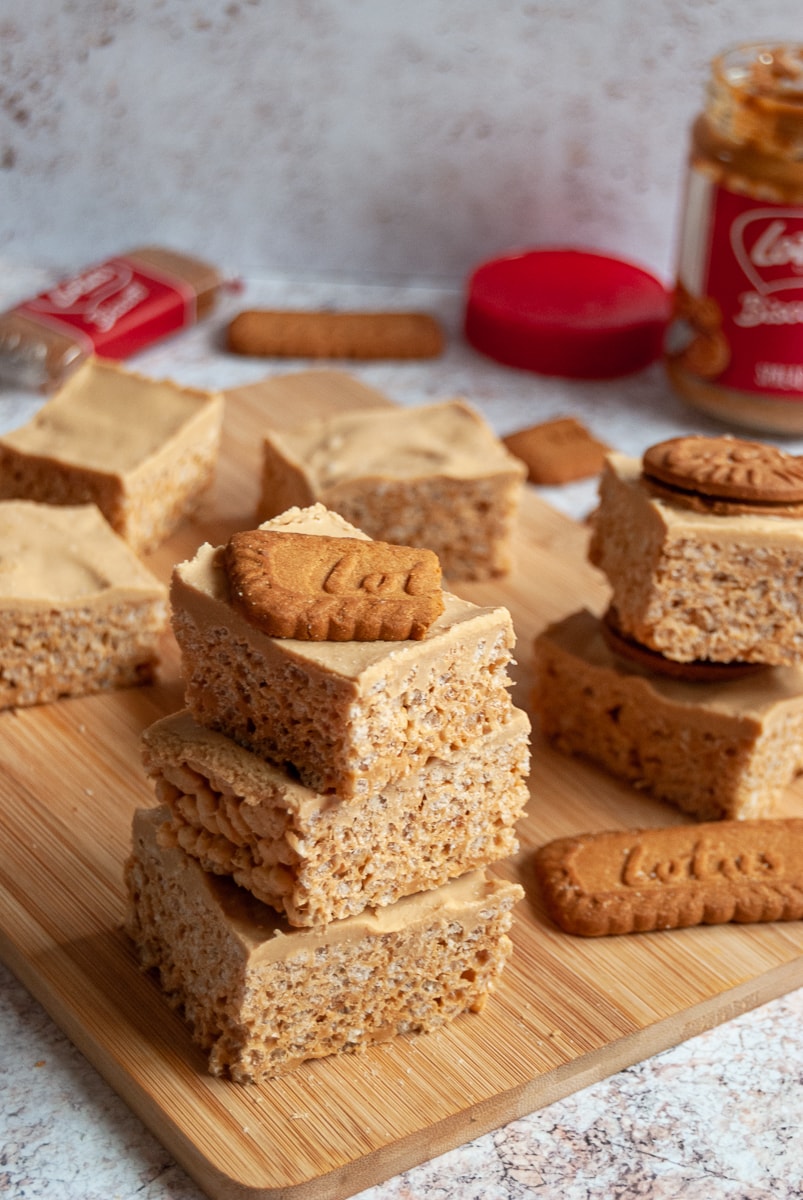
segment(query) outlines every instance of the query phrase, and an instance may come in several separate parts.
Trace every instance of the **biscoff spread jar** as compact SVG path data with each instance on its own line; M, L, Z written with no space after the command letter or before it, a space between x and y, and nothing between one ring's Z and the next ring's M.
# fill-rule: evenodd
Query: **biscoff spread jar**
M666 340L666 364L670 381L679 394L694 407L729 423L774 433L803 433L803 45L749 44L730 49L713 60L705 110L693 124L673 313Z

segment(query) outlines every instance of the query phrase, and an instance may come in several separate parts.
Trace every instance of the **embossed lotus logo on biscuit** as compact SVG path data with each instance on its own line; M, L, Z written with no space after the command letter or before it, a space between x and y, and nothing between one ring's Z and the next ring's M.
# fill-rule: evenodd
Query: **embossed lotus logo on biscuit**
M734 255L750 284L761 295L768 295L789 289L803 288L803 208L785 210L782 217L775 208L747 210L733 221L730 232L731 245Z
M419 640L444 609L439 558L431 550L393 545L385 542L262 529L235 533L224 550L224 563L229 581L232 605L253 625L274 637L320 641Z

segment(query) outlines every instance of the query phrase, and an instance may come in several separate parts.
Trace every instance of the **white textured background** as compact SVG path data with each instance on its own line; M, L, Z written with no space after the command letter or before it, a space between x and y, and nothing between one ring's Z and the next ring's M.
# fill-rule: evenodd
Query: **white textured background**
M233 270L358 281L459 283L475 261L509 248L548 242L582 243L635 258L664 275L671 270L689 121L700 106L710 56L735 40L803 36L802 0L594 0L213 0L3 0L0 4L0 263L72 268L148 240L202 252Z

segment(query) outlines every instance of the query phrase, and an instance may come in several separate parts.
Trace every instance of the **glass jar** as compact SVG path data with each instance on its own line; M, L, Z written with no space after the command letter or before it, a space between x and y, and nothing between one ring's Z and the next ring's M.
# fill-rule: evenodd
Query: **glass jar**
M666 366L672 386L692 406L728 423L775 433L803 433L803 45L750 44L737 47L713 59L705 109L693 124L673 313L666 341Z

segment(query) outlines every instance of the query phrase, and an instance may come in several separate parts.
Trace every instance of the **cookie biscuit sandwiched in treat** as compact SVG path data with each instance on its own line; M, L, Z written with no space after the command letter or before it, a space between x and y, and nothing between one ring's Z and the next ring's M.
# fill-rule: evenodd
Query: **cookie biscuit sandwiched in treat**
M294 506L306 507L319 502L376 540L412 547L427 547L438 556L444 575L451 580L479 580L504 575L512 569L512 539L527 467L506 449L480 415L461 399L410 408L379 408L354 411L266 436L258 520L265 521Z
M607 630L604 621L582 609L546 628L535 640L534 709L545 737L558 751L590 760L615 776L701 820L772 817L781 794L803 768L803 666L754 668L753 664L655 663L660 656L623 643L621 635Z
M650 448L641 460L610 454L600 482L600 501L594 517L588 558L607 575L621 632L642 645L681 662L700 660L757 662L774 665L794 664L803 658L803 460L768 446L731 437L687 437L674 439Z

